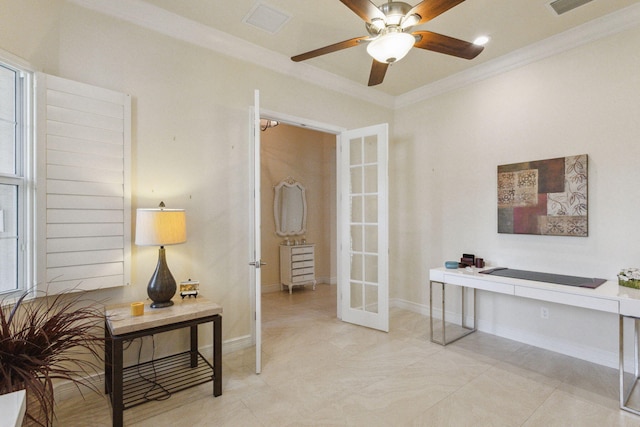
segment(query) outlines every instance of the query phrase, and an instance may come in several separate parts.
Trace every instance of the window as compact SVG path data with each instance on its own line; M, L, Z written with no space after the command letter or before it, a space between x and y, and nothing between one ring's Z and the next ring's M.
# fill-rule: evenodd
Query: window
M29 88L32 74L27 70L12 64L0 57L0 295L29 288L33 269L32 257L33 251L29 242L33 229L32 213L33 187L33 156L31 132L29 131L30 103L31 92Z

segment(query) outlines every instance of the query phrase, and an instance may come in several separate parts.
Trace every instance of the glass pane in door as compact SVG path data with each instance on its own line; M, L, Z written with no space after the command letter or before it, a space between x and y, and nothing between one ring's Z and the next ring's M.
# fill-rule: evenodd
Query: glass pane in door
M350 287L350 308L373 313L378 313L378 259L377 255L378 243L378 194L377 149L377 135L350 139L350 206L351 210L350 239L351 244L350 251L351 266Z

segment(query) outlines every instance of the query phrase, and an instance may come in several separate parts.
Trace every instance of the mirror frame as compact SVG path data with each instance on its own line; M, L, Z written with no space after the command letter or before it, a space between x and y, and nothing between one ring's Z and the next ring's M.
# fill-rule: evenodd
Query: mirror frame
M289 176L287 179L283 180L274 187L275 196L274 194L274 204L273 208L274 210L275 228L277 236L292 236L306 234L307 210L306 195L306 191L304 186ZM279 208L280 204L281 190L284 187L297 187L301 191L302 201L302 220L301 229L288 232L283 232L280 222L281 214Z

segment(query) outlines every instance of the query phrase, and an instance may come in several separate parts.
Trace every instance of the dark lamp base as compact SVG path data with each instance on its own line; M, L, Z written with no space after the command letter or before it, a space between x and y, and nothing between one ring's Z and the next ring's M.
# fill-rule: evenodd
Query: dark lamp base
M168 307L174 304L171 300L176 292L176 282L167 266L164 247L160 247L158 262L154 273L149 282L147 289L147 293L149 297L153 302L150 307L153 308L159 308Z
M152 308L162 308L171 306L175 303L174 302L170 300L171 301L163 302L154 302L149 306Z

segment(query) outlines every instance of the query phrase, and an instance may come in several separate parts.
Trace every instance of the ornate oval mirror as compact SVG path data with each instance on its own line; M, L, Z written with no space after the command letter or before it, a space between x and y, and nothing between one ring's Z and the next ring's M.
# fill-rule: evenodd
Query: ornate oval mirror
M275 192L274 199L274 213L276 229L276 233L280 236L288 236L304 234L306 231L306 212L307 208L306 203L305 188L301 183L297 182L289 176L274 187Z

